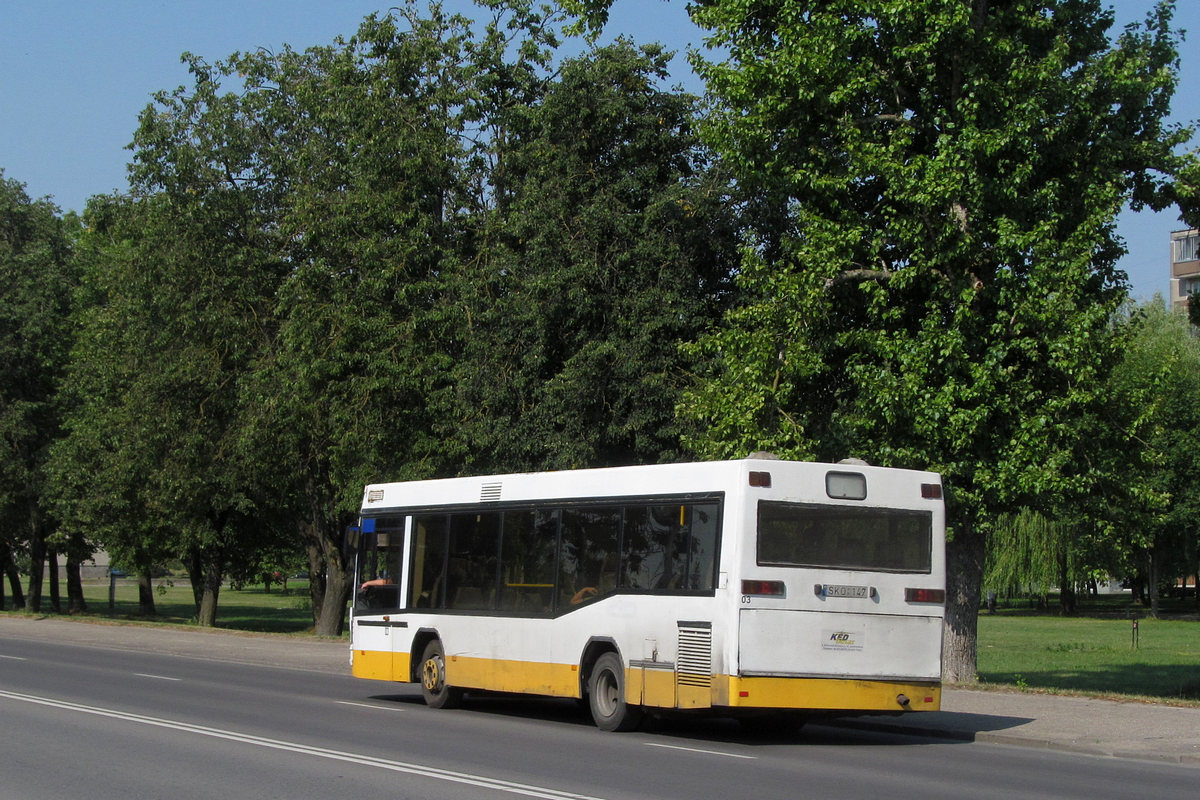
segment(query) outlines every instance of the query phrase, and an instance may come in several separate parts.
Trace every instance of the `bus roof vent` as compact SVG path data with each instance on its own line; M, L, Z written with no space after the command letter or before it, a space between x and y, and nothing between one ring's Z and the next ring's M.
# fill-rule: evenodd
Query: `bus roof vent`
M756 451L751 453L747 457L748 460L781 460L779 456L771 452L765 451Z
M838 463L842 465L863 466L869 466L868 462L862 459L854 457L841 459Z
M497 502L501 500L502 492L502 483L497 482L491 483L483 483L481 491L481 502Z

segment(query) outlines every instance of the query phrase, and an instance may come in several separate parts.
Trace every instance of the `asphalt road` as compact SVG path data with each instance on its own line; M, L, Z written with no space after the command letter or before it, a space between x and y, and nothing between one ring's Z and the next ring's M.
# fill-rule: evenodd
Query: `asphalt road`
M415 689L296 669L24 639L0 639L0 798L317 798L483 798L512 797L633 799L736 798L920 798L1073 798L1186 797L1195 794L1196 768L978 743L944 741L812 725L789 737L750 733L729 721L663 720L633 734L605 734L593 728L587 715L572 702L500 697L472 698L464 709L441 712L424 707Z

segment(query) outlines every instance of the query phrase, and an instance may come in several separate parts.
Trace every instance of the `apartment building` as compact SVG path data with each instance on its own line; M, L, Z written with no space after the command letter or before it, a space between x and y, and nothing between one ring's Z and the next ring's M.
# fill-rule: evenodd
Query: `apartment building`
M1185 306L1189 295L1200 291L1200 229L1187 229L1171 232L1171 257L1170 300L1172 308Z

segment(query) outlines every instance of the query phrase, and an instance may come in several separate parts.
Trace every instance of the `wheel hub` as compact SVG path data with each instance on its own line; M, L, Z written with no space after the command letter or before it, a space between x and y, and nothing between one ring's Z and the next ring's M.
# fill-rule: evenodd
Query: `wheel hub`
M440 657L436 656L429 658L424 662L422 672L422 680L424 688L432 693L438 692L444 684L444 667Z

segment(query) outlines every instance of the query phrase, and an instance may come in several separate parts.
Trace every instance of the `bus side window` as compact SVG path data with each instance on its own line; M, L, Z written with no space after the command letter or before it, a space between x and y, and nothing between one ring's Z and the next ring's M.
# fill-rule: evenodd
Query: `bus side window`
M447 520L446 514L435 514L415 518L413 529L413 549L409 587L409 608L442 608L445 587Z
M557 613L562 613L600 596L605 589L610 590L616 586L616 558L621 520L620 508L602 507L598 508L568 509L563 511L559 563Z
M560 514L556 511L539 510L535 511L508 511L504 513L500 566L501 575L497 607L501 610L528 613L546 613L552 610L558 521Z
M718 539L718 504L693 505L671 504L665 505L631 506L626 509L622 551L623 567L622 588L665 592L690 591L711 591L715 585L715 562Z
M659 591L670 591L686 588L686 531L679 519L685 516L687 507L676 504L630 507L626 509L623 548L624 565L623 588Z
M715 504L702 504L689 508L690 525L688 589L708 591L715 589L716 560L718 541L719 507Z
M497 559L500 531L500 512L475 513L453 514L450 519L450 550L447 592L447 608L466 610L490 610L494 605L497 576Z

